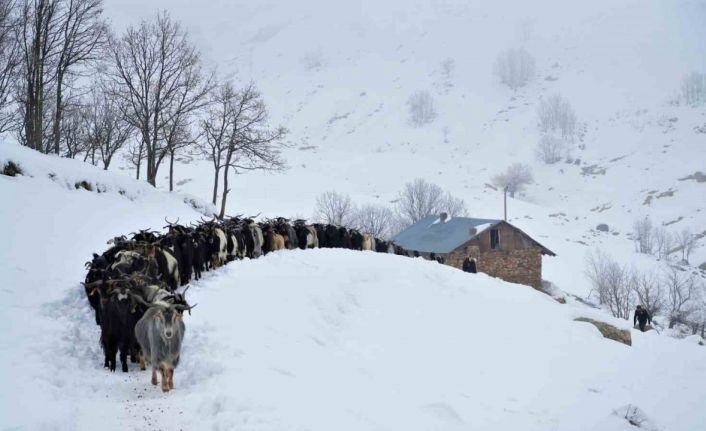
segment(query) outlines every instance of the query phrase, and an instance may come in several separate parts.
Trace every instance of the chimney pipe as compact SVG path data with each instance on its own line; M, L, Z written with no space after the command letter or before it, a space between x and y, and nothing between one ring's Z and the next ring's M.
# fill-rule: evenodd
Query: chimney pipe
M504 221L507 222L507 187L505 187L503 191L504 191Z

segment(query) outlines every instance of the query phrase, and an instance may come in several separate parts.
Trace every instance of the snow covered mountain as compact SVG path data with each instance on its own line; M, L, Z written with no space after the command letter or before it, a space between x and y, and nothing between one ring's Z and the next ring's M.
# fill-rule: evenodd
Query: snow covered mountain
M649 215L656 225L664 224L673 234L686 227L699 234L705 231L705 183L684 178L704 170L706 109L672 105L685 73L706 70L706 7L703 1L623 1L573 2L548 0L536 2L426 1L326 1L210 2L195 8L190 1L153 1L146 7L129 1L107 1L107 11L118 28L165 9L187 26L195 40L221 74L234 76L238 82L256 81L271 109L273 122L290 128L290 148L286 153L290 169L281 174L251 173L236 177L228 212L271 215L280 214L311 216L316 195L331 189L350 194L357 203L392 203L405 182L421 176L466 200L472 217L499 218L502 214L502 194L488 186L493 176L515 161L530 163L536 180L519 199L510 201L509 220L540 239L559 256L545 264L546 278L579 295L589 292L585 280L574 277L589 249L604 248L622 260L632 260L634 247L628 236L636 219ZM533 154L540 135L536 122L539 101L555 93L568 98L577 115L580 134L568 151L572 163L542 164ZM515 93L501 84L492 71L496 56L507 48L524 48L536 59L536 78ZM177 167L178 190L206 198L211 194L211 165L185 156L187 163ZM434 122L420 128L409 125L407 99L419 89L432 93L438 115ZM697 265L706 262L706 247L697 248L692 260ZM598 223L608 223L611 233L595 232ZM567 275L557 269L573 267ZM452 64L445 74L442 63Z
M0 273L3 277L0 316L7 326L1 338L0 426L9 429L182 429L315 430L406 429L410 430L513 429L540 430L633 430L626 417L640 421L643 429L694 430L703 424L706 394L704 348L691 342L632 330L632 347L603 338L594 326L573 320L577 317L597 318L629 330L629 324L573 301L563 305L538 291L478 274L467 274L435 262L376 253L326 249L275 252L257 260L238 261L208 274L189 291L190 301L200 304L185 320L187 328L181 363L175 374L176 390L165 395L149 384L149 374L131 363L128 375L103 370L98 329L80 283L90 252L104 250L107 238L139 228L161 226L165 213L188 222L202 215L180 197L156 191L135 181L75 161L37 154L25 148L2 146L0 161L14 160L24 172L24 176L0 176L0 192L6 201L24 206L0 205L3 245L0 249Z

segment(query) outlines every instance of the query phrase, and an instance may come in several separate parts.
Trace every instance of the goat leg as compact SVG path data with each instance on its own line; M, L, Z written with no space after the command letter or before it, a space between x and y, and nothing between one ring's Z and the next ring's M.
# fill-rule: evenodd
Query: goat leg
M161 379L161 383L162 391L166 393L170 390L169 382L169 378L168 374L169 372L164 365L160 366Z
M169 378L168 379L169 389L172 390L174 389L174 381L173 383L174 370L175 369L171 368L167 370Z

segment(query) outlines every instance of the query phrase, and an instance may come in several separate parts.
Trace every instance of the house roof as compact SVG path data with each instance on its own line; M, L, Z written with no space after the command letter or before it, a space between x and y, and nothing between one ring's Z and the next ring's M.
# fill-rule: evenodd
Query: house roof
M476 237L486 230L501 223L508 224L521 233L541 250L543 254L554 256L553 252L542 245L521 230L502 220L492 219L484 219L461 217L453 217L442 223L438 215L429 215L396 235L391 239L398 245L408 250L423 252L448 253Z

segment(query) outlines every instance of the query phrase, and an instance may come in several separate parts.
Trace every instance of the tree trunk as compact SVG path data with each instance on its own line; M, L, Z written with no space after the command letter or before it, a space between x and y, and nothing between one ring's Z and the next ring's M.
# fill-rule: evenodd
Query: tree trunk
M217 197L219 182L220 167L219 167L215 169L214 182L213 191L212 202L214 206L217 204Z
M54 121L52 133L53 133L53 149L56 154L60 154L60 148L61 130L60 128L62 116L62 91L63 73L59 72L57 76L56 101L55 99L56 104L55 109Z
M170 151L170 156L169 177L169 191L172 192L173 190L173 181L174 165L174 161L175 151L171 150L173 151Z
M230 190L228 188L228 174L229 168L227 165L224 169L223 178L223 192L221 202L221 207L219 215L219 218L223 218L225 214L226 203L227 201L227 196Z
M147 180L149 184L156 188L156 179L157 173L156 158L156 154L150 154L150 152L148 148L147 165Z
M139 180L140 178L140 173L142 157L144 145L144 141L142 141L140 145L138 153L138 157L136 165L136 179Z

